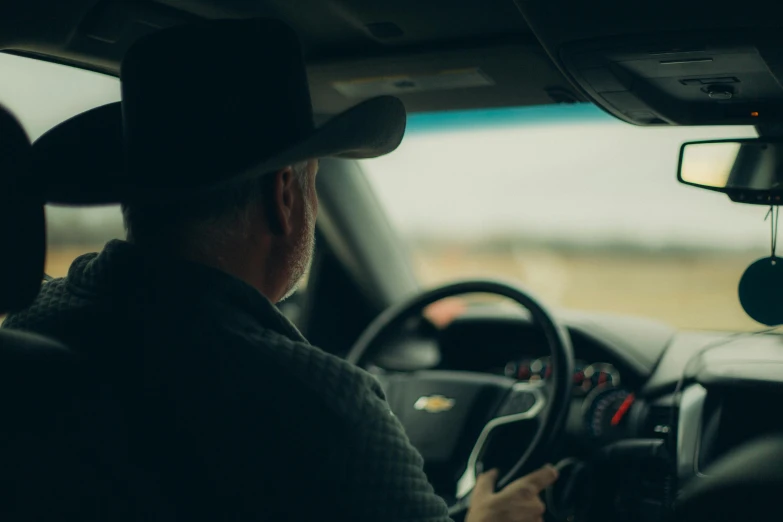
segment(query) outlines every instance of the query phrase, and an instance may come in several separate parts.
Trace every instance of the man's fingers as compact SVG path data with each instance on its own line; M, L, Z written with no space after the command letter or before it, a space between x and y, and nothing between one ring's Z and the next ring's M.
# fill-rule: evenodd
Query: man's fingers
M480 474L477 479L474 489L473 496L485 497L493 494L495 490L495 486L497 478L498 472L495 468L485 473Z
M546 511L546 507L544 503L540 499L540 498L536 496L532 500L529 505L529 512L535 515L543 516Z
M527 490L532 494L536 495L554 483L558 477L558 472L552 465L547 465L523 477L508 485L503 492L513 493L522 490Z
M552 466L548 464L541 468L519 479L519 481L535 488L537 494L551 485L555 483L558 477L558 471Z

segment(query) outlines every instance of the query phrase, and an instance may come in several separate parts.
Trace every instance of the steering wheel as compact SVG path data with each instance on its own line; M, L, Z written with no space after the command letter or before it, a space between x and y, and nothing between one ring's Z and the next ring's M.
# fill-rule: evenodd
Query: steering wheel
M450 284L424 292L403 303L388 308L369 325L349 352L347 361L365 368L382 345L381 340L397 330L411 318L419 317L425 307L444 298L473 293L493 294L511 299L529 311L535 324L543 331L551 355L552 369L551 377L545 382L519 382L511 378L476 372L432 370L377 375L386 394L390 407L403 425L409 438L428 464L453 465L465 470L455 485L458 500L449 508L452 515L462 512L469 506L470 497L489 438L498 427L519 423L535 423L535 433L526 451L498 481L499 488L545 463L563 428L570 404L574 361L572 346L567 332L539 301L515 286L497 281L477 280ZM519 352L520 358L529 354L521 345Z

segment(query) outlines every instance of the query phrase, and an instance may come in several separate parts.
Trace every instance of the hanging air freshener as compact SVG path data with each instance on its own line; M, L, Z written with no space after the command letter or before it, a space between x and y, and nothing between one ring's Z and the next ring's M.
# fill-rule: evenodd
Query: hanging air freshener
M772 206L766 217L771 220L771 256L760 259L751 264L744 273L739 284L739 300L746 313L757 322L770 326L775 326L783 324L783 258L776 257L776 249L779 215L779 206Z

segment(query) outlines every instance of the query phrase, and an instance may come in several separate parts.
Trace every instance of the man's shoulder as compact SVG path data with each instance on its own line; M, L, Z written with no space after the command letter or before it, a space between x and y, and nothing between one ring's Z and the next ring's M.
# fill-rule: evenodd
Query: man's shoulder
M9 314L1 325L5 328L15 328L25 330L32 330L42 333L47 333L49 323L63 312L75 308L89 306L91 302L78 294L70 291L66 278L59 278L43 283L38 295L32 304L26 309Z
M388 414L389 409L379 382L372 375L340 358L311 345L291 339L279 333L258 325L251 329L232 333L236 340L265 360L262 364L269 370L270 365L281 378L287 381L285 388L292 386L300 389L314 397L318 397L319 401L336 415L350 424L357 424L374 420L380 414Z
M222 382L227 388L255 386L266 391L273 387L287 399L302 398L300 406L327 409L321 413L353 425L376 420L381 415L388 415L388 407L379 383L373 376L341 359L309 344L292 339L270 328L252 314L198 301L183 302L179 307L167 307L157 299L143 301L155 310L145 308L143 316L145 327L139 334L154 332L151 351L165 350L171 357L161 357L173 363L182 359L200 360L202 365L212 365L217 373L219 368L231 367L237 382ZM45 283L35 301L29 308L8 316L2 327L21 329L54 336L66 344L82 340L87 331L97 339L109 340L120 350L123 340L108 324L102 329L97 314L114 314L94 295L83 291L64 277ZM126 337L144 341L135 335L135 322L128 317L125 332Z

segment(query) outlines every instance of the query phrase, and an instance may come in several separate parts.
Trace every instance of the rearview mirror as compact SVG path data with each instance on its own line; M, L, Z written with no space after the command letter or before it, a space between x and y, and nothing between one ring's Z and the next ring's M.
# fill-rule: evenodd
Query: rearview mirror
M678 176L679 182L706 189L726 193L733 201L752 204L775 205L783 204L783 141L763 139L734 140L694 142L686 143L681 147Z

